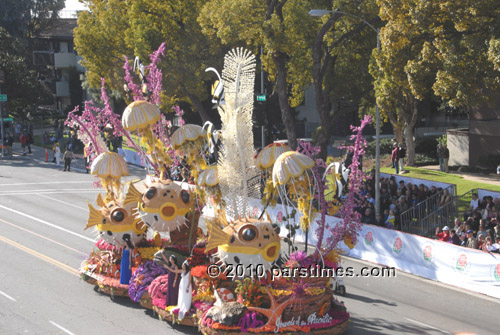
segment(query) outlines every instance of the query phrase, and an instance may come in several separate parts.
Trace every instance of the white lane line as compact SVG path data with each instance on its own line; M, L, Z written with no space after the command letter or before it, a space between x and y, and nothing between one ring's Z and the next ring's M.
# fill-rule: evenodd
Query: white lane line
M405 317L405 319L415 324L419 325L435 330L444 333L449 334L451 333L443 330L429 325L412 319L408 318Z
M95 240L74 232L65 228L59 226L48 222L25 213L0 205L0 208L14 213L28 218L54 228L68 233L86 240L95 243Z
M51 197L44 195L40 193L36 193L36 195L59 202L60 203L62 203L68 206L71 206L75 208L81 209L85 211L88 211L88 208L86 208L74 205L74 204L67 202Z
M98 189L92 190L94 189L90 190L81 190L77 192L73 191L58 191L40 192L36 192L34 193L45 194L73 194L94 193L103 191L102 189ZM0 196L13 195L33 195L33 192L28 192L8 193L4 193L0 192Z
M10 225L18 229L22 230L39 237L44 239L61 246L68 249L85 256L88 256L88 253L84 253L78 250L56 241L32 231L19 226L7 221L0 219L0 222Z
M2 186L11 186L30 185L51 184L77 184L84 183L88 184L90 182L88 181L57 181L53 182L42 182L24 183L18 183L4 184L0 184L0 188Z
M49 320L49 324L50 323L54 326L61 330L67 334L71 335L75 335L75 334L58 324L53 321Z
M11 296L7 294L2 291L0 291L0 295L2 295L7 298L11 300L12 301L16 302L17 300L12 297Z
M28 192L32 193L43 192L52 192L57 191L55 192L66 191L95 191L98 189L37 189L33 190L16 190L0 191L0 193L13 194L20 193L24 193Z

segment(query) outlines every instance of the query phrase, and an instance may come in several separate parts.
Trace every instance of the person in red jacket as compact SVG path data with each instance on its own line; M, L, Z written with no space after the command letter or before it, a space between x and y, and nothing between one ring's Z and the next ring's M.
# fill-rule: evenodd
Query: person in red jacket
M391 160L393 164L394 169L395 167L396 174L399 174L399 149L397 143L394 146L394 148L391 155Z
M26 155L26 146L28 142L28 137L24 131L20 136L20 138L19 139L22 147L23 153L23 155Z
M435 236L437 237L439 241L448 242L450 238L450 236L449 227L447 226L443 227L441 234L440 232L439 234L439 227L436 228L436 232Z

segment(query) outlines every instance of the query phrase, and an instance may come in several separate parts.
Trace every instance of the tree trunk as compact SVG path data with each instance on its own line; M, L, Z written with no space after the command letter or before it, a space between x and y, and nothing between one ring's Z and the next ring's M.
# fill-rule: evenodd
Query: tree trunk
M279 103L281 112L282 120L286 128L287 134L288 144L292 150L295 150L297 146L297 142L295 124L295 117L289 105L288 98L287 72L286 65L286 56L283 52L278 52L272 57L276 65L276 89L278 96Z
M198 97L190 93L186 92L186 94L189 98L194 108L199 114L202 120L203 124L208 121L212 121L205 107Z
M335 58L332 58L329 52L323 50L323 39L327 31L329 31L337 19L337 15L334 15L324 24L315 37L313 45L313 66L312 73L316 108L320 117L321 125L316 144L321 148L320 157L326 161L328 149L328 143L332 133L331 128L332 118L330 114L331 110L331 105L325 91L324 92L323 84L327 69L331 61L335 64ZM332 76L334 72L332 71Z
M406 143L408 159L407 165L411 166L415 166L415 151L414 130L414 126L416 123L418 115L417 103L413 98L410 104L410 108L409 115L407 115L405 128L406 136Z
M403 127L402 127L396 122L392 122L391 120L391 124L393 128L393 131L395 135L396 139L398 143L403 143Z

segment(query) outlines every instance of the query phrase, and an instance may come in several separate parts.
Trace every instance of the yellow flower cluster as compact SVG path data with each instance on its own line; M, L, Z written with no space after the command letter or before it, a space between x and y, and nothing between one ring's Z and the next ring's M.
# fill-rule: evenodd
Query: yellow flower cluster
M285 296L291 295L293 293L292 290L286 290L278 289L268 288L271 294L276 297ZM322 294L325 292L325 288L315 287L309 287L305 289L306 294L314 296ZM260 287L259 289L262 293L266 293L266 289L264 287Z
M153 259L156 252L160 251L162 249L159 247L146 247L144 248L137 248L138 253L141 255L141 258L146 259Z
M265 204L269 203L269 206L275 206L277 202L277 200L275 196L274 198L275 189L273 184L272 179L268 178L266 182L266 184L263 191L264 192L264 196L262 200L263 204Z
M171 312L178 307L175 305L171 305L173 306L168 306L164 309L166 310L164 311Z
M324 259L334 263L339 263L340 259L341 250L333 249Z
M193 302L198 301L211 303L209 302L215 302L215 299L211 293L206 291L201 291L203 292L198 292L192 299Z
M291 200L296 202L298 211L302 214L300 221L302 230L306 230L309 226L311 221L317 213L317 211L312 204L313 201L312 186L308 176L302 175L296 179L292 179L287 183L288 188L288 192L290 196Z

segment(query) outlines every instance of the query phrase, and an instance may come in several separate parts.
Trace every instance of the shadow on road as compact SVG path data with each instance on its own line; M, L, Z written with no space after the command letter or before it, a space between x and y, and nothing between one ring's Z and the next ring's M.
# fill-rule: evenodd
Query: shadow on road
M429 335L440 334L444 333L427 328L423 328L408 322L409 323L399 323L390 321L390 317L386 320L378 318L373 318L351 317L351 322L347 330L346 335L376 335L397 334L415 334L422 335L427 334Z
M389 306L397 306L397 304L393 302L389 302L382 300L378 299L374 299L367 297L354 294L347 292L344 298L348 298L359 301L372 304L383 304Z

